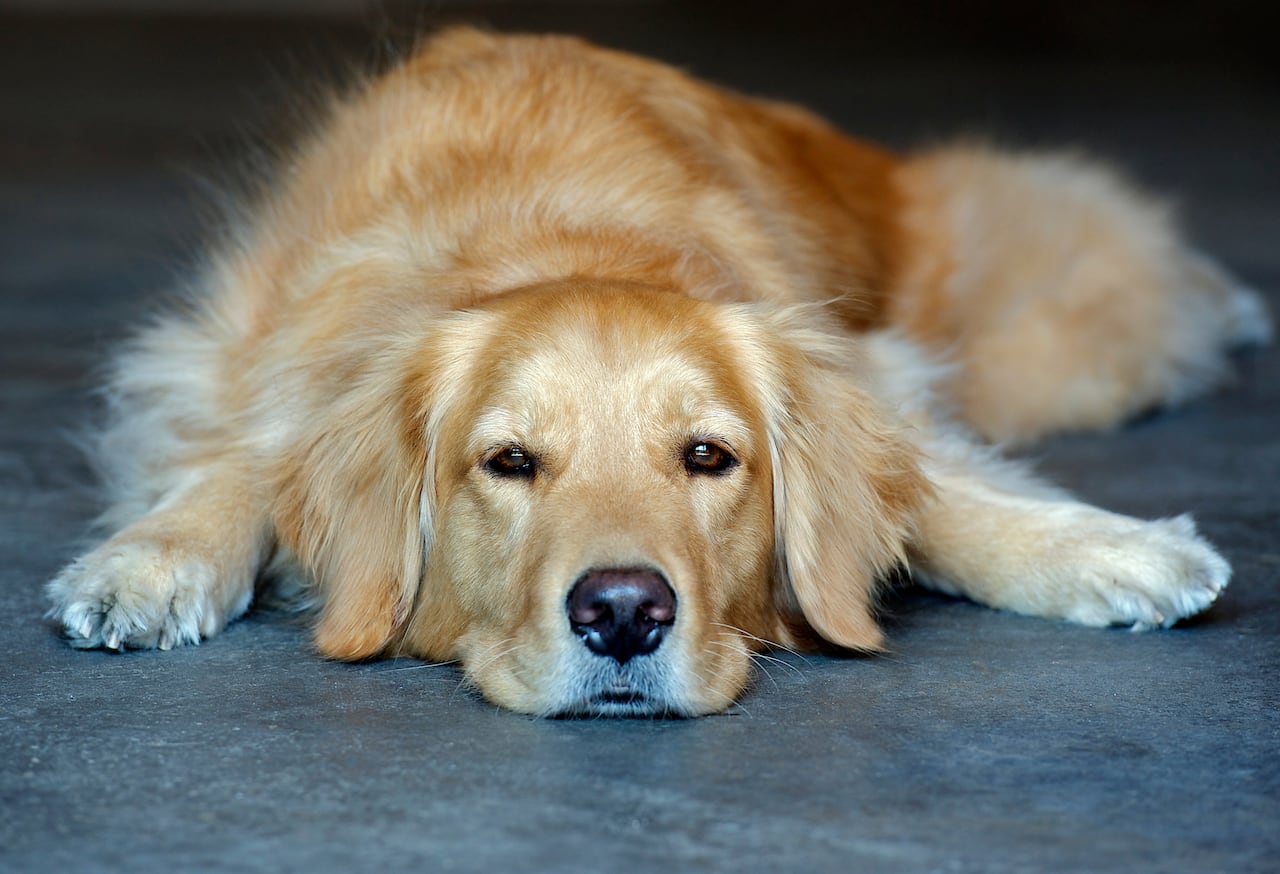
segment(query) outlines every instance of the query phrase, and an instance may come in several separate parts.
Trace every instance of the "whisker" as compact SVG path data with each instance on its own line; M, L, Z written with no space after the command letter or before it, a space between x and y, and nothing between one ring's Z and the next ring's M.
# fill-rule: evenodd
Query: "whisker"
M479 662L468 667L470 672L475 673L480 671L496 661L505 657L524 648L523 645L515 644L514 638L507 638L500 643L486 650L486 658ZM502 650L491 655L487 655L498 647L507 644L514 644Z
M486 648L484 652L484 658L474 665L466 665L464 672L450 699L452 701L464 688L479 687L472 678L473 674L477 673L496 661L522 649L523 645L515 642L515 638L505 638Z
M772 680L772 675L758 661L769 661L786 668L801 677L805 677L805 673L793 664L764 652L749 652L748 654ZM723 623L712 623L731 630L739 634L744 634L757 640L762 640L737 628ZM806 665L810 664L809 660L799 653L792 649L783 647L782 650L801 659Z
M717 646L731 651L735 653L745 655L750 658L754 655L749 652L744 652L741 645L717 640L708 641L708 646ZM764 665L756 664L753 660L753 665L756 667L769 679L775 690L780 689L778 682L771 672Z
M800 669L786 661L770 655L762 653L751 653L752 660L765 660L786 668L791 671L803 680L807 681L808 675Z
M770 648L780 650L796 656L802 660L808 662L804 655L795 649L775 641L764 638L751 633L739 627L724 623L718 622L712 622L711 625L727 629L746 638L756 641Z
M722 647L744 655L751 656L750 651L745 649L741 644L734 641L730 641L714 639L707 642L708 644Z
M733 696L715 689L709 681L707 676L701 671L695 668L692 672L696 678L702 682L703 688L714 693L727 701L724 713L728 713L732 709L736 709L749 717L754 716L749 709L744 706L736 699ZM711 679L718 679L720 675L713 673Z
M891 663L912 666L918 665L917 662L899 655L887 650L870 653L869 655L877 660L883 660Z
M418 670L426 668L432 668L458 664L460 659L451 659L445 661L426 663L422 663L399 667L386 668L377 672L378 674Z

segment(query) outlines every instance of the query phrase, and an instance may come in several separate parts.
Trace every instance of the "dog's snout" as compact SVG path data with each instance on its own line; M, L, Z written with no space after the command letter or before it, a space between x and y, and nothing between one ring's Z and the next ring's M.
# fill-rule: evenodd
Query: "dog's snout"
M613 658L622 665L635 656L650 653L658 648L675 619L676 611L675 594L665 579L656 571L644 569L607 569L589 571L580 578L569 593L567 608L571 626L592 652Z

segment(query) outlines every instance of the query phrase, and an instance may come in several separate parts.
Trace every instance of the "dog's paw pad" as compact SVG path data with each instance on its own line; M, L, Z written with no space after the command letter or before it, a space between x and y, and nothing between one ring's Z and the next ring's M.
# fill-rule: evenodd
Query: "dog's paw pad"
M66 637L75 647L120 650L128 648L168 648L187 643L198 643L202 636L215 632L220 625L211 610L209 597L215 585L213 568L203 562L174 554L148 541L108 545L77 560L49 583L47 591L53 603L49 616L59 622Z

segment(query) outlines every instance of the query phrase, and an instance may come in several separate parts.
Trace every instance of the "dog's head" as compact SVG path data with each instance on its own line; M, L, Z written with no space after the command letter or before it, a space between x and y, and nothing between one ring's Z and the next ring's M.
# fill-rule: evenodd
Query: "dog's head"
M860 381L858 344L824 328L814 312L696 301L670 292L566 281L508 294L438 319L413 348L380 350L382 372L342 387L332 418L297 458L284 485L279 521L283 539L327 590L316 638L322 652L346 659L399 651L434 659L457 658L484 695L499 705L536 714L702 714L724 709L746 687L751 652L766 642L792 644L813 633L840 647L874 651L882 640L871 611L874 579L896 565L924 486L912 449Z

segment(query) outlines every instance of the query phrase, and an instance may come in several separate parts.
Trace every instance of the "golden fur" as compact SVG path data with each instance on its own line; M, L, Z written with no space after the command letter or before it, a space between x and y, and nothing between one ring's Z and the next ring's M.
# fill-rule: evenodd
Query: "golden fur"
M1063 156L1011 156L972 146L902 157L849 138L802 109L733 95L655 63L556 37L501 37L454 29L340 105L276 172L275 186L199 279L196 306L143 332L118 361L103 448L113 495L110 538L51 582L52 613L78 646L166 648L210 636L247 609L256 585L303 586L321 605L314 638L322 654L348 660L398 653L457 660L490 701L529 713L701 714L726 708L748 683L751 652L769 644L876 650L883 640L873 616L875 583L906 563L920 582L1003 608L1097 625L1163 626L1207 607L1227 582L1231 570L1185 518L1146 523L1085 506L999 457L970 434L1013 443L1065 428L1101 427L1207 387L1223 368L1228 344L1263 337L1259 300L1178 241L1164 214L1103 169ZM570 587L595 569L651 570L670 584L677 610L660 648L622 661L590 651L565 615ZM708 476L687 460L699 441L729 453L730 466ZM512 449L537 461L526 476L495 473L494 458Z

